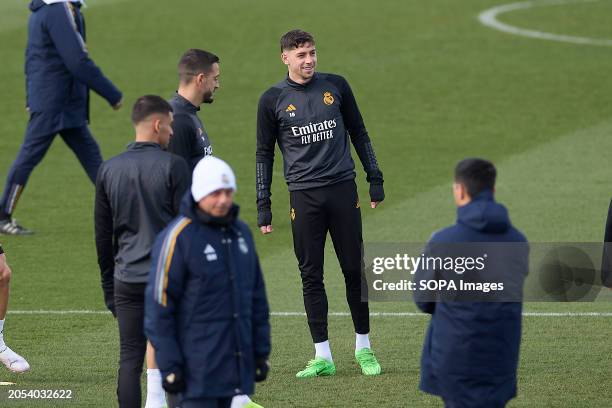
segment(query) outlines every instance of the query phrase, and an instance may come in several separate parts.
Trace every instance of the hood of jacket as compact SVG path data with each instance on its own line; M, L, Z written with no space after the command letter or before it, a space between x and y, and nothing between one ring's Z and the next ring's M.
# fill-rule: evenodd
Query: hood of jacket
M457 223L473 230L485 233L504 233L511 227L511 223L507 209L502 205L496 202L494 199L492 191L483 191L473 198L471 202L457 209Z

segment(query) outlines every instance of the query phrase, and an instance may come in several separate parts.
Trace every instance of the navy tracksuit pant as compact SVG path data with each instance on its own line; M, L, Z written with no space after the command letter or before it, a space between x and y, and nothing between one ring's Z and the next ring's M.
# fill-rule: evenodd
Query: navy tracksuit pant
M86 124L76 127L63 128L58 114L42 112L44 113L32 113L29 120L24 140L18 154L9 171L3 194L0 200L0 219L11 215L32 171L40 163L58 133L77 157L91 181L95 183L97 172L102 162L102 156L98 145Z

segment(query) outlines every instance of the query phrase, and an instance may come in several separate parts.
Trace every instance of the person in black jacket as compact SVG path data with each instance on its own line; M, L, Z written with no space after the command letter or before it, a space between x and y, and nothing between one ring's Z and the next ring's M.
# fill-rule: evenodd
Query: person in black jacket
M281 37L281 59L288 68L287 78L268 89L260 98L257 119L256 182L257 195L258 223L263 234L272 233L271 187L275 144L279 145L284 161L284 171L290 194L290 214L295 252L301 274L304 302L312 339L315 344L315 357L297 377L333 375L335 371L328 339L327 320L328 304L323 282L323 259L326 236L329 230L345 279L347 300L351 313L356 334L355 356L364 375L378 375L381 369L370 347L369 332L369 308L367 302L362 302L362 284L364 284L361 212L355 179L355 165L350 153L350 143L354 146L370 183L370 205L373 209L384 200L383 177L360 112L348 82L338 75L315 72L317 60L314 38L309 33L299 30L292 30Z
M238 206L233 203L233 195L236 188L235 176L227 163L215 157L209 156L200 161L194 170L191 191L185 194L179 215L158 237L152 252L153 260L146 292L146 309L145 330L156 350L156 358L163 376L164 388L171 394L181 393L182 408L223 408L232 406L232 396L254 393L254 383L265 380L269 369L270 339L269 309L262 272L251 232L246 224L238 219ZM260 406L250 402L247 406Z
M198 162L204 157L212 154L212 148L207 131L197 114L202 104L209 104L213 102L214 94L219 87L220 66L218 57L210 52L198 49L191 49L184 53L178 64L179 82L179 87L175 95L169 102L172 106L174 115L173 130L173 136L169 144L168 151L183 157L189 165L192 171Z
M457 223L433 234L424 255L440 259L449 254L459 255L463 259L470 254L488 255L478 279L504 285L503 292L482 294L458 290L456 296L450 296L446 288L432 294L415 292L416 305L424 312L432 315L422 350L420 390L443 398L446 408L501 408L517 394L517 373L521 335L522 313L522 289L529 265L528 259L529 249L526 237L512 225L506 208L494 199L496 169L490 161L475 158L462 160L456 167L453 190L457 211ZM449 281L441 276L442 271L419 267L414 276L418 286L431 279ZM452 270L446 277L453 275L463 281L468 281L477 274L473 271L459 274Z
M89 89L103 97L116 110L122 106L122 93L102 72L90 57L86 44L85 20L81 10L82 0L32 0L29 5L31 13L28 26L28 41L25 55L26 91L26 108L29 114L29 120L22 146L8 173L4 191L0 200L0 234L23 235L33 233L19 224L11 217L32 171L42 160L58 133L70 149L74 152L93 184L102 159L99 147L89 129Z
M95 206L95 237L105 302L108 308L118 319L120 338L120 363L117 393L120 407L140 407L141 400L140 379L146 347L143 325L144 315L144 292L150 267L150 253L155 237L177 215L181 198L188 187L190 177L187 164L182 158L162 150L167 146L172 134L172 107L160 97L148 95L138 99L133 107L132 119L136 132L135 142L129 145L127 151L103 163L97 176ZM161 380L158 375L157 381L162 397ZM156 381L150 380L148 386L154 386Z
M12 272L6 261L6 257L1 244L0 245L0 363L4 364L10 371L17 373L22 373L27 371L31 368L27 361L23 357L16 353L7 346L4 341L4 322L7 312L9 296L9 285Z

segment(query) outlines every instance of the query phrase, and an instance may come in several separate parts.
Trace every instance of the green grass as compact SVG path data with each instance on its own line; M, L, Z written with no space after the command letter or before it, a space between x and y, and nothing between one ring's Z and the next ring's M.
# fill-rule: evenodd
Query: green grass
M499 20L522 27L559 34L596 38L605 38L612 39L612 28L609 23L609 17L612 12L612 3L608 1L594 1L576 2L568 4L544 6L521 10L503 15Z
M209 49L221 56L222 82L215 103L201 109L216 154L228 160L236 169L242 218L255 228L254 179L255 117L258 95L285 75L277 50L278 36L297 25L316 34L320 70L340 73L348 78L356 95L385 175L386 201L380 209L363 209L366 242L420 242L455 219L449 184L455 162L467 156L484 156L495 161L499 168L498 197L509 207L513 221L533 241L600 242L612 188L609 156L612 146L611 84L607 68L612 62L608 48L538 41L497 32L478 24L477 13L500 3L487 0L454 0L365 2L313 0L307 3L231 1L206 3L198 0L140 2L89 0L87 9L89 48L97 64L125 93L126 108L115 113L99 97L92 97L92 128L107 158L122 151L133 135L129 120L130 105L140 94L156 93L169 97L176 88L175 65L181 53L192 46ZM1 237L14 271L11 300L12 310L103 310L93 238L93 189L71 153L59 140L33 174L15 215L23 224L38 231L33 237ZM371 340L385 372L379 378L365 379L359 375L352 356L353 335L349 317L330 317L331 344L339 374L332 378L299 381L293 377L313 355L305 318L274 316L272 368L269 380L258 387L255 400L267 407L441 406L439 401L418 391L419 356L428 317L373 317ZM76 400L66 406L114 406L118 345L116 326L109 315L39 315L11 314L6 321L6 338L12 347L29 358L34 370L25 376L1 375L22 389L71 388ZM608 350L610 317L525 317L518 396L511 407L572 406L602 407L611 405L606 379L612 374ZM22 139L27 117L24 111L23 51L27 13L24 0L4 0L0 6L1 79L0 176L2 183ZM299 276L292 249L286 188L282 178L281 159L277 156L273 188L274 234L256 238L273 311L303 311ZM606 18L609 3L546 7L505 14L501 20L525 27L562 34L612 38ZM341 275L331 247L327 246L326 281L331 311L347 312ZM610 311L610 302L578 304L535 303L524 306L527 311ZM372 311L415 311L409 303L373 303ZM359 170L360 195L365 202L368 188ZM54 402L39 402L36 406L60 406ZM9 403L16 406L34 406L31 402Z

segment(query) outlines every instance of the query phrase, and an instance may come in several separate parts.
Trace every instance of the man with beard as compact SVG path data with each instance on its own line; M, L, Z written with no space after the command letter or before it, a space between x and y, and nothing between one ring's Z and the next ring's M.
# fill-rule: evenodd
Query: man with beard
M169 101L174 111L173 136L167 150L184 158L193 170L196 164L204 157L212 154L212 149L208 135L203 124L197 114L202 103L213 103L213 94L219 87L220 70L218 57L210 52L198 49L191 49L183 54L178 65L179 87L174 97Z

